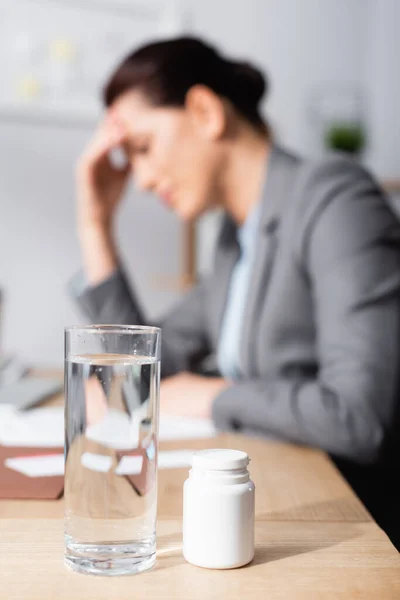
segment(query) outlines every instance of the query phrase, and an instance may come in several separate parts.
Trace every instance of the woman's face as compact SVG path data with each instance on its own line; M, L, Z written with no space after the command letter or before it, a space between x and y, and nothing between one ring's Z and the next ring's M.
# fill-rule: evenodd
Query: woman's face
M193 219L207 210L217 201L218 180L223 161L223 153L218 140L216 119L218 114L210 115L217 100L212 98L207 109L207 97L199 89L199 95L192 97L189 107L176 108L151 106L139 91L129 91L122 95L113 103L111 110L123 128L126 134L125 150L132 168L134 179L138 188L155 193L169 207L185 220Z

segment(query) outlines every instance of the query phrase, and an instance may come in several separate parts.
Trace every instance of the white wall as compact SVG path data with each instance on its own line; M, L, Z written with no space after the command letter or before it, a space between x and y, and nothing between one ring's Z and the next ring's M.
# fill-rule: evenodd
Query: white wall
M399 137L396 131L398 121L396 111L400 98L399 70L396 63L400 48L396 28L399 18L399 2L391 0L184 0L191 6L193 31L215 42L228 52L254 61L267 70L273 84L267 104L267 112L279 136L289 147L313 153L316 147L314 123L309 120L308 109L312 87L323 82L365 82L371 95L371 143L368 159L380 174L399 176ZM5 347L35 364L59 364L62 354L62 326L77 321L78 317L65 293L66 281L79 265L79 254L74 231L74 194L72 174L73 164L88 134L86 130L6 124L0 122L0 285L5 287L7 298L5 310ZM130 195L120 218L120 240L128 268L152 317L164 311L178 296L177 290L159 289L153 282L158 274L176 275L180 265L180 231L178 222L152 199ZM158 226L149 227L149 221Z
M370 146L368 154L368 163L382 178L395 179L400 179L400 68L399 64L400 50L400 2L396 0L371 0L367 34L365 42L365 79L370 101Z

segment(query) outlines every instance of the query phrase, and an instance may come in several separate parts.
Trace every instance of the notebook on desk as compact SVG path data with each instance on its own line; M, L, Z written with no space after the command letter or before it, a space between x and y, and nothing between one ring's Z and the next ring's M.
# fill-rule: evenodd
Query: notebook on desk
M57 499L62 496L64 485L64 476L30 477L6 466L5 461L10 458L34 456L49 456L63 452L63 448L48 448L8 447L0 446L0 499L34 499L38 500L42 499Z

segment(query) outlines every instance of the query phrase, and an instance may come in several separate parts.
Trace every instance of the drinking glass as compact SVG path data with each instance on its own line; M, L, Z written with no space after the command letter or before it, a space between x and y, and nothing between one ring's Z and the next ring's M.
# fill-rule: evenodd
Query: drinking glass
M65 563L74 570L85 573L111 575L134 574L151 568L155 561L156 539L157 465L161 330L154 327L103 325L84 326L65 329Z

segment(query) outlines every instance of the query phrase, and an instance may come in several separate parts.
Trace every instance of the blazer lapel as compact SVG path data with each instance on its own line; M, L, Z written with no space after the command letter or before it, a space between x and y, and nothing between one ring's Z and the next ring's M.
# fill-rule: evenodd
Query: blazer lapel
M256 376L256 358L255 353L257 345L254 338L257 334L259 317L265 301L266 291L268 287L278 246L278 238L280 219L285 203L290 193L290 185L293 180L293 168L299 160L277 147L273 147L269 159L265 184L261 200L263 204L257 238L255 242L256 246L245 311L243 318L241 345L241 359L240 369L246 377Z

